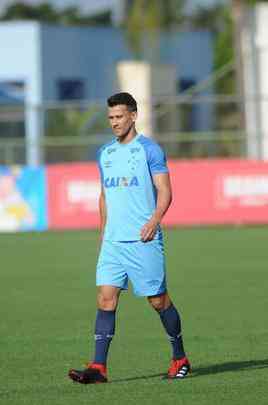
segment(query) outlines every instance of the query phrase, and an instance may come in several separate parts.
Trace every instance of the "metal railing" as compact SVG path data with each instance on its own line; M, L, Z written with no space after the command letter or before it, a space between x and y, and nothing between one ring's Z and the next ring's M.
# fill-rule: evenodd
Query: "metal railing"
M244 131L220 131L212 132L197 132L156 134L155 138L165 150L168 158L188 159L195 158L237 157L246 157L246 137ZM95 160L96 154L99 147L110 139L111 135L93 135L89 136L72 136L44 137L41 143L42 154L44 163L54 163L80 161L90 161ZM26 143L24 138L14 138L8 139L0 140L0 165L10 165L15 164L22 165L26 163Z
M106 103L84 101L70 103L55 102L42 105L30 105L10 107L0 106L0 165L26 163L27 148L32 146L32 141L25 136L26 132L25 117L30 113L36 113L40 120L44 123L39 143L43 163L51 163L94 160L98 148L112 137L106 117ZM154 132L154 138L165 148L168 158L189 158L240 157L246 156L246 136L245 131L241 130L240 109L241 101L234 96L196 95L188 94L174 97L162 97L153 100L152 117ZM139 103L139 111L144 107Z

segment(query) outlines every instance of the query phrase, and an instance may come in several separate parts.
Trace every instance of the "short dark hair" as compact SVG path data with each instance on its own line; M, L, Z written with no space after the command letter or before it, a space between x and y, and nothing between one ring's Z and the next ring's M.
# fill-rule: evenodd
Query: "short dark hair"
M126 105L128 110L131 112L136 112L137 110L137 103L135 99L134 99L132 95L126 92L119 92L121 93L117 93L111 96L107 99L107 103L109 107L113 107L119 105Z

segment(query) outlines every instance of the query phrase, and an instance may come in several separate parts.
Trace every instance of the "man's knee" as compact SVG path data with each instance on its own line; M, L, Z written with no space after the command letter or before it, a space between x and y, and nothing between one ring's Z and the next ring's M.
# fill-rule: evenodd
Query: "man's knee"
M97 298L97 300L98 308L104 310L108 311L112 311L116 309L118 302L119 291L115 288L110 288L100 287L98 291Z
M163 294L154 296L147 297L148 300L152 307L158 312L167 309L171 304L171 302L168 294L166 293Z

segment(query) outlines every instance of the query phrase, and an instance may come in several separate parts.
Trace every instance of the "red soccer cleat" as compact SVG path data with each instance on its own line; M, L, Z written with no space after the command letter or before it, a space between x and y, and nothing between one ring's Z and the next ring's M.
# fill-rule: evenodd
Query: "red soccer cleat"
M181 359L176 359L178 360L173 359L168 370L167 378L170 379L182 379L186 377L191 371L191 366L186 356Z
M75 382L77 382L83 384L88 384L105 383L108 381L107 378L107 371L106 367L102 364L92 363L88 363L85 369L81 370L79 370L71 369L68 374L71 379Z

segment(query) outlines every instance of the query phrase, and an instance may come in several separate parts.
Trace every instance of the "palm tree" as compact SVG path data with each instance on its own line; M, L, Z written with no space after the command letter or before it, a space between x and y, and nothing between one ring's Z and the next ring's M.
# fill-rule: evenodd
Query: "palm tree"
M242 41L242 33L244 25L245 12L248 5L245 2L245 0L231 0L231 13L233 21L234 33L234 44L236 63L236 73L237 93L240 100L241 100L240 107L241 116L240 117L240 124L243 129L245 126L245 118L244 99L244 95L243 64Z
M127 36L129 43L137 58L142 56L143 37L147 34L151 46L154 47L154 42L157 42L157 36L160 30L166 30L178 25L182 19L182 12L185 0L132 0L126 22Z

